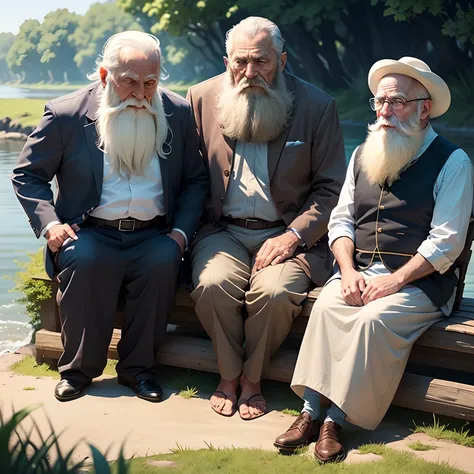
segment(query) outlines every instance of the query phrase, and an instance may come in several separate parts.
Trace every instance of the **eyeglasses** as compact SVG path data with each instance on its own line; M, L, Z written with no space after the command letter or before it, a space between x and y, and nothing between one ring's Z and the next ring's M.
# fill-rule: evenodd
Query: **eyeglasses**
M407 103L417 101L426 100L430 100L430 98L420 98L409 100L405 100L402 98L394 98L390 99L378 98L374 97L374 98L369 99L369 103L372 110L377 111L381 110L386 102L389 106L392 111L399 111L403 109Z

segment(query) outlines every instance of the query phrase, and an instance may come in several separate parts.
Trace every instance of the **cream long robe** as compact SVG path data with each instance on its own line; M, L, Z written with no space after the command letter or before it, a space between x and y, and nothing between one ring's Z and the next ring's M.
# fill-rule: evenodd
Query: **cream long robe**
M372 302L362 307L351 307L344 302L340 293L340 274L336 273L323 290L312 311L299 354L291 386L299 396L303 395L305 387L309 387L325 396L342 409L350 422L367 429L375 429L383 418L394 396L405 368L412 347L417 338L432 324L451 312L453 299L443 308L436 308L421 290L410 285L405 287L399 292ZM447 161L440 173L433 190L435 205L432 221L432 231L417 251L443 274L455 260L463 248L473 199L473 169L468 156L461 150L456 150ZM330 245L339 237L345 236L354 239L354 155L350 163L338 204L332 213L329 225ZM362 273L367 280L376 276L389 273L379 261ZM437 135L430 126L426 129L424 142L415 160L422 154Z

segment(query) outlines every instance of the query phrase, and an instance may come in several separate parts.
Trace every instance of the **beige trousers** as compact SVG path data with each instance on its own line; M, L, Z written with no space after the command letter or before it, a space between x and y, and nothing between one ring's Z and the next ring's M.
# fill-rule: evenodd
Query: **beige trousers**
M361 307L354 307L346 304L341 295L341 280L335 279L326 285L313 307L300 350L291 385L293 389L300 397L307 386L328 398L347 415L347 420L365 429L375 429L383 418L392 401L401 379L412 347L417 338L434 323L444 316L422 291L413 286L407 286L398 293L381 298ZM370 279L369 273L363 272L366 279Z
M253 383L259 382L268 366L271 357L289 333L293 320L300 313L302 304L311 285L311 281L304 271L294 259L290 259L280 264L268 267L251 276L251 270L255 255L265 240L285 232L285 227L265 230L251 230L229 224L225 229L205 237L194 245L191 252L193 268L192 273L195 289L191 295L196 304L195 310L204 328L212 340L222 378L226 380L232 380L243 374Z

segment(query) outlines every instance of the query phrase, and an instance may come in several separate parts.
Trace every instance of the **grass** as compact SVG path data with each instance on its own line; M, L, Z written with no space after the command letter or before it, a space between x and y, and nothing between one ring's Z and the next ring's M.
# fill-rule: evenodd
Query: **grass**
M366 451L381 453L382 460L378 462L371 462L356 464L332 464L320 466L313 460L312 456L302 455L284 456L274 452L255 449L238 449L234 448L193 450L180 446L171 453L144 458L135 458L130 461L130 469L133 474L148 474L164 472L170 472L170 467L157 467L150 464L151 460L174 462L171 471L178 474L206 474L214 472L220 472L224 474L235 474L239 473L252 474L287 474L320 472L325 473L374 474L397 474L401 473L420 474L459 474L463 472L448 465L429 462L417 458L411 453L392 449L385 447L381 448L377 445L368 445Z
M300 413L300 411L294 409L286 408L281 411L282 413L290 416L294 416L297 417Z
M46 99L0 99L0 119L7 116L14 120L18 120L22 126L31 126L35 127L39 122L44 110L44 106L47 101ZM61 89L66 93L69 91L76 90L84 85L70 85L66 87L58 85L36 84L27 85L17 85L16 86L29 89L45 89L54 91ZM186 96L187 91L190 86L189 84L171 83L163 83L164 87L173 91L182 96Z
M406 445L411 449L417 451L424 451L435 450L436 448L436 446L430 444L426 444L419 441L417 441Z
M35 387L29 386L25 387L21 390L28 391L34 391L35 389Z
M47 364L38 364L34 358L30 356L25 356L22 360L17 362L12 365L11 369L15 374L38 377L52 377L58 379L59 377L59 372L50 368ZM104 370L104 374L115 376L117 371L115 369L118 361L114 360L108 360ZM34 387L26 387L22 390L34 390Z
M25 356L22 360L17 362L12 365L11 370L15 373L22 375L32 376L37 377L51 377L59 379L59 374L57 371L53 370L46 364L37 364L34 358L30 356Z
M2 99L0 102L0 119L7 116L14 120L18 119L22 126L36 126L38 123L43 113L44 107L46 101L43 99Z
M423 433L435 439L450 441L463 446L474 447L474 435L472 435L467 423L459 429L449 429L449 424L441 424L434 414L433 416L433 423L429 425L424 424L420 426L415 425L414 433Z
M198 391L195 387L191 387L187 386L186 389L182 390L179 392L179 396L186 399L190 399L198 396Z

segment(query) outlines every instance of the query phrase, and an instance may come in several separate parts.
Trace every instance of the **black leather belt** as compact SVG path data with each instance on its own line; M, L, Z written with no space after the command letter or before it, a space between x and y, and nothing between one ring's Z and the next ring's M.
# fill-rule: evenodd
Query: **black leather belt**
M108 220L89 216L83 224L96 226L103 227L107 227L114 228L118 230L123 232L127 232L154 227L162 228L166 227L166 216L157 216L151 220L145 221L137 220L139 219L128 218L112 220Z
M277 227L282 226L287 226L283 220L275 221L269 221L258 219L236 219L225 216L221 216L221 221L241 227L244 227L253 230L257 230L268 229Z

